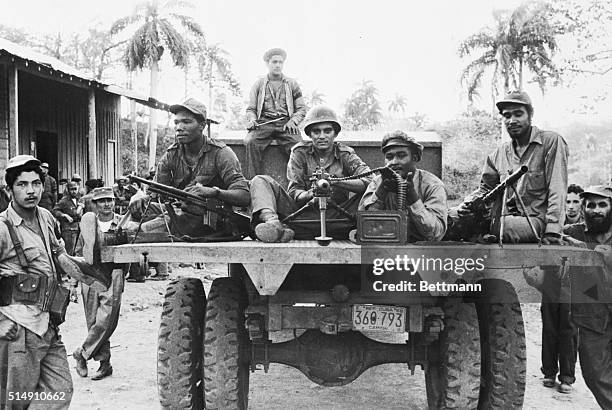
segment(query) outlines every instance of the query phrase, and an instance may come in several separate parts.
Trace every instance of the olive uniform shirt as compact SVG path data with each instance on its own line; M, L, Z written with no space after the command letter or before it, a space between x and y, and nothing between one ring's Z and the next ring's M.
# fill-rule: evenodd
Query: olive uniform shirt
M413 182L419 199L407 208L408 230L408 241L414 241L425 240L430 241L441 240L446 231L447 223L447 201L446 192L443 182L433 174L425 170L417 169L414 173ZM376 196L376 191L382 182L382 178L379 174L369 185L359 205L359 210L398 210L397 193L389 192L383 201Z

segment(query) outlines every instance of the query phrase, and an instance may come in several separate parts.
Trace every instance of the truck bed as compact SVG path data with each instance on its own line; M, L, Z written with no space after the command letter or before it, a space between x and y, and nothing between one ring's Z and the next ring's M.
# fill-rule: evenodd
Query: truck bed
M101 254L103 262L125 263L152 262L189 262L230 263L242 263L261 295L274 295L294 264L357 264L370 264L373 258L394 258L398 255L416 258L484 258L486 270L475 274L467 273L460 278L469 282L490 278L502 279L511 283L522 301L539 301L538 291L527 285L522 274L524 270L543 265L560 266L565 263L571 266L600 266L602 262L601 256L595 252L581 248L566 246L539 246L535 244L511 244L500 246L496 244L477 244L453 242L424 242L405 245L361 246L345 240L334 240L327 246L319 246L316 241L294 241L282 244L270 244L249 240L231 242L201 243L176 242L172 243L138 243L103 247ZM428 270L419 274L428 281L449 281L448 272Z

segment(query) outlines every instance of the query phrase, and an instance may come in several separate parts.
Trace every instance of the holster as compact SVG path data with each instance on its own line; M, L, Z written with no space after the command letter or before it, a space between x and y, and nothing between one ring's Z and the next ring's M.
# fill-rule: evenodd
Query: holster
M13 304L36 305L43 311L49 312L51 321L56 325L63 323L69 301L70 291L62 286L56 281L46 276L27 273L18 273L17 275L9 277L4 277L0 279L0 306L4 306Z

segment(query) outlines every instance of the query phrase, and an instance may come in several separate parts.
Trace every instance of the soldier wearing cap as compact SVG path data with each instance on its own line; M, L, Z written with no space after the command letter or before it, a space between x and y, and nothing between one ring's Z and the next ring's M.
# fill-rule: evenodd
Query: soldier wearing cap
M384 136L382 142L381 148L385 158L385 165L393 170L406 184L404 201L408 218L408 241L429 240L440 240L446 231L447 201L445 188L441 180L431 173L416 167L422 156L423 146L405 132L397 130ZM375 177L369 185L359 205L359 210L398 210L398 180L396 176L386 173Z
M46 162L41 163L41 168L45 176L44 185L44 189L39 206L51 211L57 202L57 195L58 191L57 182L49 173L49 164Z
M52 261L52 251L58 255L65 254L65 250L55 235L56 221L48 210L38 207L44 187L44 174L37 159L29 155L19 155L9 159L5 177L12 199L7 209L0 214L0 319L0 408L26 408L30 405L40 408L67 409L71 401L73 386L64 345L59 335L58 323L52 321L48 309L47 295L60 281ZM57 394L55 400L45 401L27 394L29 392ZM25 259L22 265L19 259Z
M492 209L492 219L489 233L498 236L501 218L504 218L503 241L512 243L525 242L537 242L539 236L544 244L560 244L565 215L565 204L567 188L567 169L568 151L567 144L561 136L555 132L542 130L532 125L533 107L527 92L515 91L507 95L496 104L511 139L503 143L487 157L481 177L480 187L458 207L449 211L449 218L453 223L465 218L474 218L467 202L475 196L479 196L489 191L503 180L512 172L517 170L522 166L527 166L529 170L516 184L515 188L507 191L506 203L502 203L502 196L497 200ZM536 236L532 230L525 214L530 216ZM520 198L526 207L524 211L521 206Z
M81 176L77 173L74 173L71 178L71 181L76 183L78 187L78 197L80 198L86 194L86 190L85 189L82 185L82 180Z
M177 142L171 145L158 163L155 181L167 185L180 189L205 199L214 199L228 206L246 207L250 202L249 185L242 173L240 164L234 152L221 141L207 138L203 132L206 126L206 107L200 102L192 98L181 104L171 105L170 110L175 115L174 122ZM176 210L182 233L191 236L204 236L221 229L217 220L203 221L203 211L197 207L187 206ZM143 232L165 232L166 225L162 217L151 219L161 214L161 210L153 206L151 214L145 217L150 220L142 225ZM145 195L133 201L130 205L132 216L138 219L149 197Z
M573 323L579 327L579 334L580 340L578 350L582 373L587 385L603 410L612 408L612 300L607 296L589 303L573 303L571 309ZM602 275L605 281L610 281L612 277L612 187L599 185L586 188L580 195L582 202L584 214L584 222L566 226L563 232L568 236L583 243L589 248L602 253L605 264L605 272L591 271L589 267L575 267L576 271L572 273L584 281L591 280L595 283L600 283Z
M353 149L334 140L342 129L334 111L324 106L316 106L309 111L304 121L304 133L310 137L310 141L300 142L292 149L287 168L288 188L287 192L273 177L265 175L255 176L251 182L253 221L257 238L265 242L289 242L294 236L299 239L311 239L319 234L319 208L313 200L314 193L309 179L318 168L336 177L354 176L369 171L369 167L357 156ZM351 180L333 182L331 199L352 214L356 211L359 199L372 178L367 176ZM346 238L353 224L349 222L343 223L328 223L327 234L335 238ZM279 221L279 217L286 217L310 201L313 202L312 207L289 224L290 228ZM327 215L328 219L345 218L337 210L328 208ZM304 218L316 222L300 223Z
M263 57L268 69L268 74L258 79L251 89L248 106L246 111L248 122L247 128L249 131L245 139L246 151L246 177L250 178L262 173L261 165L263 153L272 141L276 140L284 149L288 156L292 147L302 140L299 131L300 124L306 112L306 107L301 90L296 80L284 76L282 72L287 53L279 48L274 48L265 52Z
M99 369L91 376L92 380L100 380L112 374L113 369L110 363L111 352L109 339L117 326L119 315L124 284L123 270L116 265L112 272L112 282L108 290L102 292L83 283L81 285L81 290L88 333L83 343L74 350L73 357L77 364L76 369L79 376L84 377L88 375L87 360L93 359L100 362ZM99 231L103 233L116 232L122 216L114 212L115 204L115 196L112 187L99 187L92 190L92 201L96 210L95 214L89 213L84 215L81 222L81 234L77 243L76 254L80 256L83 252L85 238L93 238ZM124 226L123 229L135 228L132 222L130 226Z
M78 191L79 187L76 181L71 181L67 184L66 193L54 207L52 213L60 223L62 237L65 243L65 247L69 255L74 255L74 250L78 236L79 222L83 214L84 204L79 201L80 197Z

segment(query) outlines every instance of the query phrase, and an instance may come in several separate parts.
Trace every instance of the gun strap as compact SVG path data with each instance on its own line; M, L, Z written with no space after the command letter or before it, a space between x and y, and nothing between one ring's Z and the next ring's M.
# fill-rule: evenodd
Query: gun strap
M18 236L12 223L7 219L1 219L7 227L10 236L21 267L23 268L25 272L29 272L28 267L28 263L23 249L22 244Z

